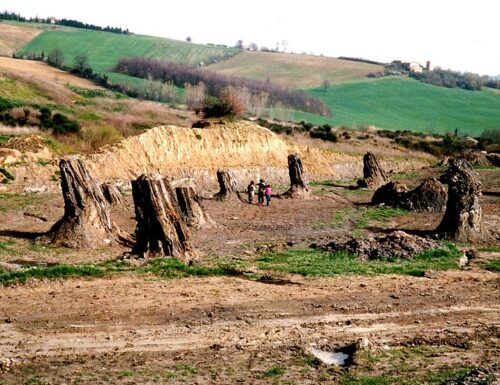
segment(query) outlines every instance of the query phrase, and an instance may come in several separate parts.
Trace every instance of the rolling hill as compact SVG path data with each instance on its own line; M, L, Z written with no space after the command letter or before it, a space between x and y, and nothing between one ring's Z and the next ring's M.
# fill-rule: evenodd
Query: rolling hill
M333 119L325 118L299 112L294 112L294 118L299 121L304 120L317 124L329 123L335 125L344 125L350 127L359 127L365 125L372 125L383 128L394 129L404 129L421 132L444 133L458 129L460 134L479 135L485 129L500 129L500 95L492 90L474 91L444 88L422 83L409 78L399 77L367 80L334 85L327 92L319 88L308 90L310 94L324 101L334 112Z
M59 48L63 51L68 65L72 65L74 56L80 53L87 53L92 68L98 72L106 73L112 81L140 88L144 86L146 80L111 72L114 65L122 57L138 56L162 59L190 65L217 62L205 68L227 75L247 77L271 81L291 88L302 89L325 102L334 114L333 118L322 117L294 111L283 115L298 121L303 120L318 124L326 123L354 127L372 125L383 128L443 133L457 129L460 133L478 135L485 129L500 129L500 93L488 89L476 92L437 87L421 83L405 77L397 77L378 79L366 79L367 74L381 70L382 66L327 57L281 53L242 51L238 49L196 44L164 38L139 35L125 35L63 27L50 27L31 23L1 23L0 25L0 41L7 42L3 46L27 44L19 50L24 53L39 52ZM25 28L27 32L25 39L11 38L5 28L10 25L16 31L14 35L21 36L19 31ZM325 79L332 84L326 93L321 86Z
M126 35L97 31L72 28L54 30L47 30L38 35L20 50L21 55L33 52L39 53L43 51L47 53L51 50L57 48L61 49L64 55L66 64L73 65L74 57L79 54L84 53L88 55L90 65L96 72L105 73L112 81L135 85L141 85L143 81L112 72L113 68L121 58L139 56L166 60L195 66L201 63L209 63L227 58L239 53L241 49L196 44L172 39L140 35Z
M207 68L226 75L247 77L263 80L269 79L271 82L292 88L303 89L317 87L327 80L333 84L365 78L370 73L384 70L383 66L328 57L270 52L246 51L227 60L208 66Z

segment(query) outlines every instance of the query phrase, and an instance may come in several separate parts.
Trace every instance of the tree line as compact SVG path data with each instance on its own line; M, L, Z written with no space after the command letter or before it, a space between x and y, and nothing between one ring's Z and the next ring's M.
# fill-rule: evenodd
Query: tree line
M422 82L439 86L450 88L461 88L467 90L480 90L483 86L500 89L500 81L489 77L467 72L463 73L450 70L444 70L436 67L433 71L424 71L420 73L410 73L410 77L411 77Z
M13 12L4 11L0 13L0 20L8 20L22 22L33 22L38 23L53 24L77 28L93 30L108 32L127 35L130 34L129 29L124 29L117 27L111 27L109 26L103 27L92 24L85 23L77 20L67 19L41 18L37 17L33 18L26 18L20 15Z
M229 87L249 90L251 95L258 95L264 93L269 95L268 102L273 105L280 104L290 108L324 116L331 114L325 104L301 91L291 90L267 81L222 75L205 69L195 68L185 65L161 60L137 57L121 59L115 67L115 71L132 76L159 81L163 83L170 83L182 88L187 84L194 86L202 83L206 88L207 95L218 97Z

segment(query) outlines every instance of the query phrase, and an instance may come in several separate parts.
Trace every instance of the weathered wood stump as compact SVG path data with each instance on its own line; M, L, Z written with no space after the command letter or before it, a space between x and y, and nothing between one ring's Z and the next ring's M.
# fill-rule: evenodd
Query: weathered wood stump
M406 209L411 210L435 212L442 212L446 206L447 193L445 187L441 182L434 178L430 178L425 180L413 190L408 193L407 198L407 205Z
M388 179L385 172L382 167L378 159L373 153L367 152L363 158L363 179L359 179L357 182L358 186L364 188L375 189L386 183L387 183Z
M190 242L188 230L180 212L172 189L168 180L163 178L159 175L142 175L131 183L137 224L136 231L136 242L131 252L143 258L151 256L173 256L186 264L197 255Z
M64 201L64 215L49 231L41 240L72 248L95 248L110 244L115 240L119 240L123 234L114 224L111 218L109 207L98 183L91 176L82 160L77 157L70 157L60 160L59 164L61 175L61 185Z
M204 227L214 225L214 221L210 217L206 211L204 210L201 198L195 192L194 188L190 187L181 187L183 186L175 188L176 195L179 208L187 225L193 227Z
M285 198L303 197L311 194L306 183L303 176L304 172L302 162L300 158L297 154L289 154L288 157L288 165L290 181L291 184L289 190L279 196Z
M390 206L403 208L409 210L426 211L439 212L443 210L446 205L446 191L444 186L437 179L431 178L425 180L413 190L409 191L407 186L398 182L390 182L378 188L372 198L372 204L384 204Z
M482 211L479 200L481 193L481 183L473 171L469 163L463 158L459 158L450 159L448 169L440 178L442 182L448 184L448 197L445 214L441 222L436 230L438 236L445 239L450 239L461 242L474 242L481 238L481 225Z
M112 204L121 205L125 203L125 201L122 194L116 185L112 183L108 182L105 182L100 185L104 197L109 204Z
M224 170L217 170L217 178L219 185L220 189L218 193L213 196L214 199L226 201L229 200L238 200L242 201L242 198L241 198L237 188L237 183L234 175L232 172Z

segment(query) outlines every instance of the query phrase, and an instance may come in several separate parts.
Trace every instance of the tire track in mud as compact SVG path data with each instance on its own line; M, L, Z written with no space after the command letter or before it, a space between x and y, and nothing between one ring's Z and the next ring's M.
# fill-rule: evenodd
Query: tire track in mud
M101 353L114 351L127 352L167 352L204 349L215 345L229 347L237 345L251 349L263 345L279 346L293 342L309 346L322 339L351 339L368 336L389 341L402 335L408 336L442 331L445 327L447 331L459 333L473 332L475 328L486 323L496 326L500 324L499 318L500 306L452 306L445 308L428 308L419 310L378 313L346 314L329 314L301 317L268 318L249 321L217 321L211 324L198 326L160 325L141 326L133 323L127 323L104 327L98 324L67 325L64 329L72 329L45 333L41 329L37 334L27 333L16 330L15 324L0 325L0 352L3 357L36 356L36 355L53 356L69 354ZM468 313L474 316L474 325L463 326L462 322ZM415 319L424 319L430 316L429 322L413 323ZM449 317L456 317L452 323ZM449 322L444 322L443 317Z

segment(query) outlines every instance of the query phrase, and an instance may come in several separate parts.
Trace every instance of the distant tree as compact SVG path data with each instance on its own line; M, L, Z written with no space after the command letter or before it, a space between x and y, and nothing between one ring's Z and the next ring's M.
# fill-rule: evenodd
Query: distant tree
M200 111L202 110L206 93L206 85L202 82L200 82L196 85L192 85L188 83L184 84L185 91L186 105L191 109L196 111Z
M49 52L47 60L49 64L58 68L62 68L64 61L64 57L63 52L58 48L56 48Z
M190 36L186 37L185 41L186 40L188 42L192 42L192 38L193 37Z
M235 45L235 48L243 49L243 39L242 41L241 39L237 41Z
M259 48L257 44L253 42L252 41L249 45L249 49L253 51L258 51Z
M219 92L218 97L225 105L229 107L228 111L230 115L238 116L242 115L245 111L245 105L246 97L249 96L248 89L246 89L246 93L243 94L244 90L242 88L233 86L226 86Z
M74 56L74 67L78 72L82 74L86 72L90 67L88 56L84 53L80 53Z
M331 82L327 79L326 78L323 82L323 86L325 94L327 92L331 85Z

